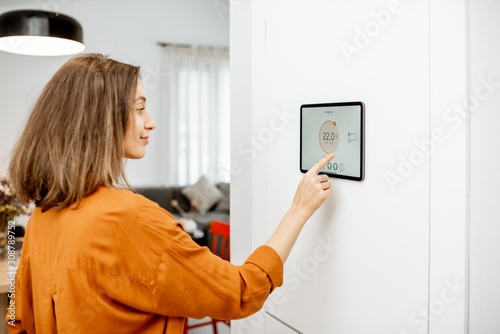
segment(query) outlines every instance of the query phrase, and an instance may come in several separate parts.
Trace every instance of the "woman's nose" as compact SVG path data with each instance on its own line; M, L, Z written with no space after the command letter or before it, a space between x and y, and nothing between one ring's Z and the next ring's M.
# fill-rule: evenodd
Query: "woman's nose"
M150 131L154 129L155 129L156 125L154 120L150 113L148 111L147 114L147 119L145 123L144 122L145 129L149 130Z

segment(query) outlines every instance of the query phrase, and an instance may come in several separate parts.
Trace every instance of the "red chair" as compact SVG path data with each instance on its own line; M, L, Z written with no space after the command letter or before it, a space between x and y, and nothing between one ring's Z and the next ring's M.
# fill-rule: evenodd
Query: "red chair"
M212 240L211 251L223 259L229 261L230 245L230 225L225 222L215 220L211 222L210 231L212 235ZM218 334L216 323L223 322L229 326L230 326L230 321L228 320L211 319L208 321L191 325L188 324L188 319L186 317L184 327L184 334L187 334L190 329L196 328L208 325L212 325L213 331L214 334Z

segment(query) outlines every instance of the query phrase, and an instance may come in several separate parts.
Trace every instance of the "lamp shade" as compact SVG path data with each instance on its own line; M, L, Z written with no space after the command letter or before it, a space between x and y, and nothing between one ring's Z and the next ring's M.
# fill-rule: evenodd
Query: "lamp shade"
M83 51L85 47L83 43L83 33L81 25L74 19L68 16L59 13L39 10L17 10L0 14L0 50L18 54L45 56L70 55Z

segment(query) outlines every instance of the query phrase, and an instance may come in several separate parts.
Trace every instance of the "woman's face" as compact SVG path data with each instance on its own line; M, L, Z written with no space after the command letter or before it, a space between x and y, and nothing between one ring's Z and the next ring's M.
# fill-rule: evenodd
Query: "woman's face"
M124 158L139 159L145 156L146 150L146 146L149 142L149 132L155 128L155 122L147 110L146 105L146 93L141 80L139 79L137 84L137 88L134 103L134 109L132 119L127 126L124 138Z

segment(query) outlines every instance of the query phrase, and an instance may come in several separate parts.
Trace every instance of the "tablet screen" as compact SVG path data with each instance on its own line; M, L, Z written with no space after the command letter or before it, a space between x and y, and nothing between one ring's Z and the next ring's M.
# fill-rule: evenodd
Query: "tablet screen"
M300 168L302 172L306 172L319 160L328 154L334 153L335 157L324 167L321 173L334 177L362 181L364 177L364 106L362 102L341 102L343 103L309 104L301 106L300 153Z

